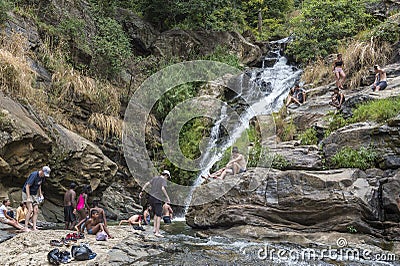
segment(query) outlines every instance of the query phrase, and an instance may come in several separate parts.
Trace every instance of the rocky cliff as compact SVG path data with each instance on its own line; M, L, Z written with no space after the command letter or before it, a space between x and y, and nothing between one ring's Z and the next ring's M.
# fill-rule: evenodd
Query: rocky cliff
M340 128L326 136L322 135L319 145L301 145L300 140L281 142L271 146L271 151L280 156L281 160L285 160L284 171L274 169L260 168L251 169L235 178L229 177L224 180L215 180L197 188L193 197L193 201L210 198L222 188L233 186L231 190L221 197L209 203L199 206L191 206L186 216L187 223L194 228L231 228L229 232L234 232L236 227L245 235L255 237L263 235L258 227L265 228L278 234L286 232L310 233L321 232L359 232L389 239L398 239L398 222L400 218L400 212L396 201L400 193L399 149L400 115L382 122L370 122L356 123ZM334 109L328 104L334 84L307 90L309 98L305 104L299 107L288 108L288 121L292 121L301 131L312 127L325 132L328 128L327 113ZM400 97L400 81L397 76L399 64L387 66L389 88L376 94L366 87L343 91L347 100L342 111L345 116L358 104L376 99ZM355 150L361 147L372 147L377 154L376 168L364 170L353 168L326 170L332 157L345 146ZM258 120L262 131L262 124L271 121L260 116ZM278 137L274 136L263 141L267 144Z

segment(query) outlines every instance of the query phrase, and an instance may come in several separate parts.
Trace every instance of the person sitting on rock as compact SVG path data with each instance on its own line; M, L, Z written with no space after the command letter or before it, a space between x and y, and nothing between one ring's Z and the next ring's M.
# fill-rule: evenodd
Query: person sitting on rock
M163 206L163 211L162 216L163 214L163 219L164 223L166 223L170 224L171 222L171 220L173 215L173 211L170 205L166 202L165 202Z
M75 227L75 229L79 232L83 232L84 229L86 229L88 233L92 235L96 235L100 232L104 232L103 231L108 235L108 238L112 238L111 234L110 234L108 229L107 226L99 221L99 213L96 209L91 212L91 216L89 219L80 221ZM84 227L83 231L81 225L84 224L83 229Z
M100 208L99 205L99 201L97 200L93 200L92 204L92 208L89 211L89 213L90 217L93 210L97 210L99 213L99 221L107 226L107 222L106 215L104 209Z
M201 176L204 178L224 179L227 174L229 174L236 175L234 174L245 172L247 163L244 156L243 155L239 153L239 151L237 147L233 147L232 150L232 154L230 160L225 167L212 174L207 177Z
M371 88L373 91L377 91L384 90L387 86L387 76L385 71L378 66L380 65L374 65L374 72L376 73L375 78L375 80L371 87Z
M3 199L3 203L0 207L0 222L4 224L7 224L21 230L27 231L27 229L23 226L18 223L17 220L16 220L8 215L7 212L8 211L7 208L10 204L10 203L9 199L5 199L4 201Z
M287 108L291 103L295 103L299 105L301 105L305 103L306 101L306 94L304 89L300 88L299 84L295 84L295 85L291 90L287 98L286 105Z
M25 202L21 202L19 207L16 210L16 218L17 222L21 224L25 224L26 214L27 216L28 210L28 209ZM33 223L29 222L29 225L32 226L32 224ZM29 219L31 218L30 216Z
M341 109L342 104L345 102L345 97L343 93L339 91L339 88L335 88L334 91L334 92L331 97L333 98L329 104L337 108L338 110Z
M145 225L149 225L151 220L151 216L150 214L151 210L151 206L149 204L146 209L143 213L143 221Z
M141 223L142 219L141 215L137 214L136 214L132 216L127 220L121 220L119 224L120 226L123 223L129 223L131 225L136 225L141 226Z

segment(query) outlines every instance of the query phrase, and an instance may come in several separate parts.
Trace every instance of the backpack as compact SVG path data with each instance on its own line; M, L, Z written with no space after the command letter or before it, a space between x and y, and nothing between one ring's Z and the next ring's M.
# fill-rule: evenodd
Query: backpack
M79 261L88 260L95 258L97 254L93 252L92 251L86 244L80 244L80 246L77 246L75 245L71 247L71 252L72 256L74 259Z

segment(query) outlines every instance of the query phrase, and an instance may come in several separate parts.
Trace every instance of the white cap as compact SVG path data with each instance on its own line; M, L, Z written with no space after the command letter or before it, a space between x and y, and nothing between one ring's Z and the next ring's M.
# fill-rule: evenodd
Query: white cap
M167 170L163 170L162 175L169 175L167 176L171 177L170 172Z
M42 168L43 174L44 172L45 177L49 177L50 175L51 170L49 166L45 166Z

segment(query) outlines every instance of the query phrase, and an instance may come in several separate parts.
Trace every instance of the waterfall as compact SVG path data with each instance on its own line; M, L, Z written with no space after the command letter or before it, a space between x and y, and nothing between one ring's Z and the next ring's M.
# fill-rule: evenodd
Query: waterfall
M229 124L230 115L227 111L227 106L223 106L220 113L220 117L215 123L212 129L206 151L202 155L202 169L194 183L192 191L204 181L201 175L207 175L214 164L220 160L227 149L235 143L235 142L249 126L249 122L254 116L268 114L279 110L283 105L285 99L290 89L300 77L301 71L295 67L288 64L286 58L280 54L281 45L283 42L277 41L278 46L263 59L269 62L274 61L271 67L266 67L267 62L263 63L263 68L247 71L240 76L237 82L240 87L240 93L233 99L241 98L249 106L241 113L233 131L229 133L229 137L221 142L220 135L221 125ZM191 200L191 193L186 206L186 211ZM243 78L247 76L248 82Z

